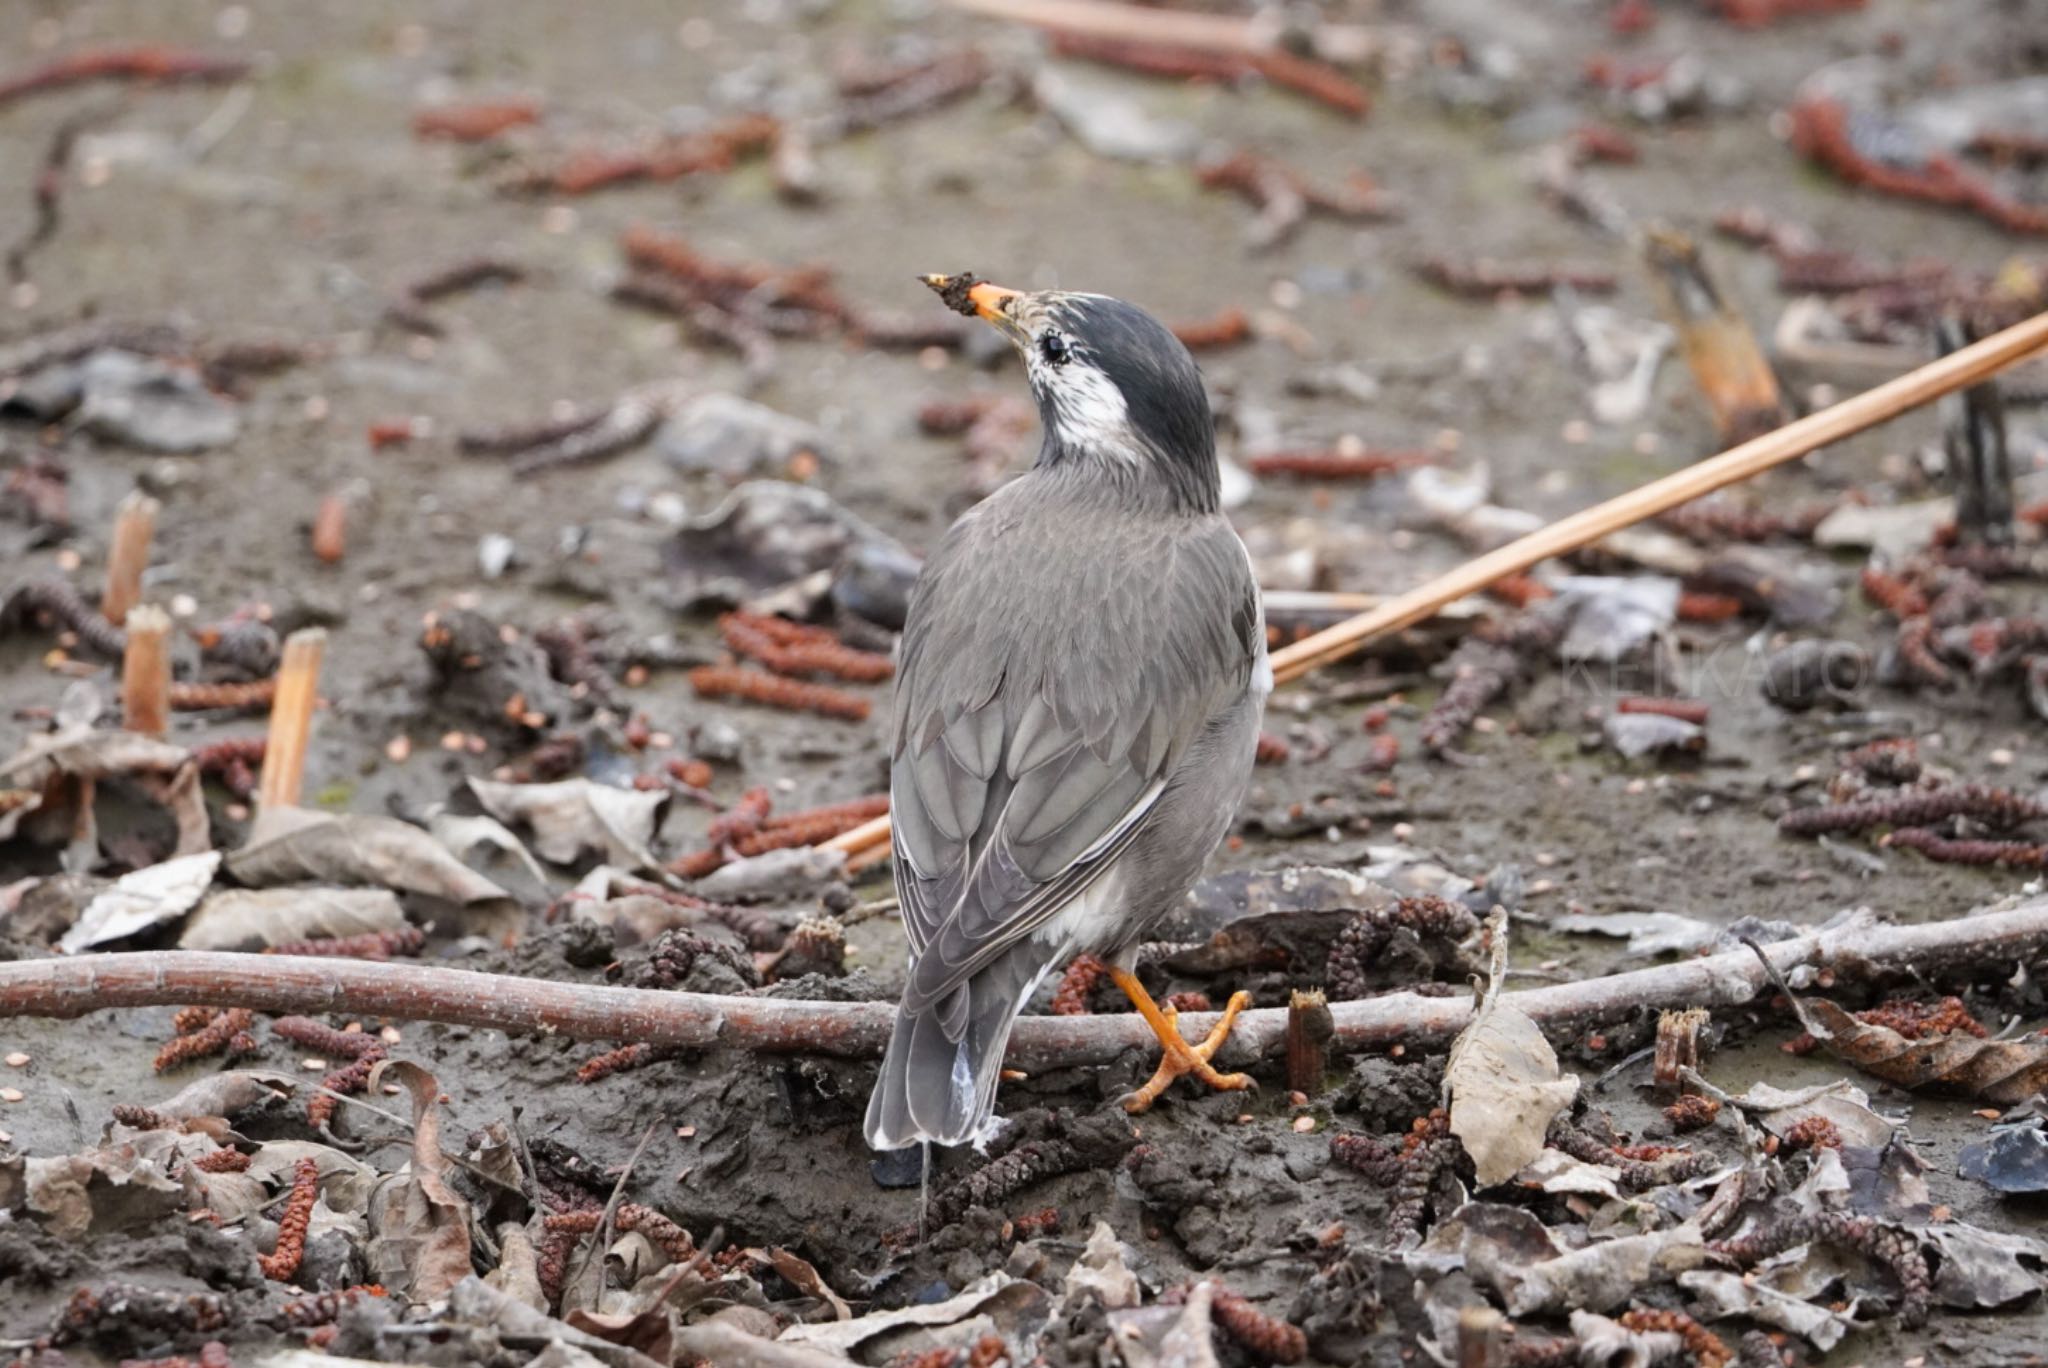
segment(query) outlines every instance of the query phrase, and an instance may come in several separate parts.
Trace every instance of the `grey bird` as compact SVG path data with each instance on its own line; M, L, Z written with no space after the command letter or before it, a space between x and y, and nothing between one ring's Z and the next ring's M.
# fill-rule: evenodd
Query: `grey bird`
M1081 953L1099 954L1162 1042L1160 1071L1124 1105L1141 1111L1177 1076L1192 1073L1214 1088L1249 1088L1246 1076L1219 1073L1207 1062L1248 998L1238 993L1209 1039L1191 1045L1130 971L1147 929L1180 903L1231 824L1249 780L1265 698L1271 687L1260 596L1246 549L1221 513L1213 420L1197 365L1170 330L1133 305L1097 294L1013 291L957 275L924 278L955 308L993 323L1021 351L1044 431L1036 464L962 516L927 560L914 589L901 642L893 718L891 801L894 878L910 948L909 974L864 1131L874 1149L974 1140L991 1118L1004 1049L1019 1012L1048 972Z

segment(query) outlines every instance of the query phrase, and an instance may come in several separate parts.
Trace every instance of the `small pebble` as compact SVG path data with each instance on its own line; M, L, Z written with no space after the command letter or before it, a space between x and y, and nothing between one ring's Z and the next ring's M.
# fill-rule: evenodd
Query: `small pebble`
M1986 757L1988 763L1993 766L2002 768L2011 766L2015 760L2015 754L2012 750L2004 748L1997 748L1990 751Z
M401 1032L396 1028L388 1025L380 1029L379 1038L387 1044L396 1045L402 1042Z
M388 761L395 764L402 764L411 756L413 744L409 736L401 734L389 739L384 748L384 753Z
M24 1052L16 1051L5 1056L5 1062L8 1066L17 1068L26 1067L31 1061L31 1056Z
M308 1057L301 1060L301 1068L310 1072L321 1072L328 1070L328 1064L326 1060L315 1057Z
M1305 1115L1296 1118L1292 1124L1292 1129L1298 1133L1309 1133L1317 1129L1317 1123L1316 1117Z
M1408 842L1414 836L1414 828L1411 823L1398 822L1391 829L1391 834L1396 841Z
M13 1103L18 1103L25 1100L25 1094L19 1089L9 1087L0 1089L0 1102Z
M460 731L448 731L440 739L439 745L444 751L459 752L464 748L464 737Z

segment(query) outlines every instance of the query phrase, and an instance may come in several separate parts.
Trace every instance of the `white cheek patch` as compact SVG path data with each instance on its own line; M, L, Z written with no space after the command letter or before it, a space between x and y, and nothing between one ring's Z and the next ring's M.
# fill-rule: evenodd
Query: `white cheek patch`
M1064 367L1036 366L1042 386L1051 399L1055 423L1064 446L1133 462L1140 457L1123 393L1105 373L1091 366L1072 362Z

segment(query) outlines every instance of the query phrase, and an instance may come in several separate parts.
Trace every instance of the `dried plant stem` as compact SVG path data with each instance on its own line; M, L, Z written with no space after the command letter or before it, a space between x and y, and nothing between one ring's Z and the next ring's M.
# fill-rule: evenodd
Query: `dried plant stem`
M309 628L292 633L284 642L276 692L272 707L258 794L260 808L298 806L303 784L305 760L326 638L325 629Z
M125 618L126 640L122 663L122 703L125 729L152 736L163 736L168 730L171 676L169 642L172 621L164 611L151 605L140 605L129 611Z
M707 995L584 985L397 963L207 952L141 952L0 963L0 1018L25 1015L70 1018L108 1008L197 1003L273 1012L329 1012L525 1032L548 1031L573 1039L641 1041L660 1046L875 1057L885 1046L895 1008L880 1002L846 1003ZM2036 897L2010 908L1921 925L1887 926L1857 923L1764 947L1781 974L1803 964L1826 968L1845 979L1910 969L1930 976L1977 965L1992 970L2048 952L2048 897ZM1625 973L1510 993L1514 1004L1548 1029L1570 1033L1650 1007L1741 1005L1773 991L1762 962L1746 948ZM1331 1005L1332 1046L1349 1051L1445 1043L1470 1021L1470 1000L1399 993ZM1088 1016L1032 1016L1019 1020L1007 1061L1026 1070L1108 1062L1128 1050L1157 1049L1149 1028L1135 1013ZM1236 1057L1278 1056L1285 1048L1287 1009L1242 1012L1226 1049ZM1182 1013L1179 1029L1197 1041L1217 1022L1215 1013Z
M107 577L99 609L108 622L118 626L125 620L129 611L140 603L142 576L148 564L156 519L161 507L158 501L139 492L130 492L118 506L109 553Z
M1254 18L1161 9L1101 0L951 0L955 9L1106 40L1135 41L1207 51L1246 54L1273 53L1280 49L1284 32L1277 16ZM1395 28L1320 22L1307 36L1316 57L1339 64L1369 62L1384 52L1397 35Z
M1641 487L1567 517L1465 563L1415 589L1391 597L1378 606L1274 653L1270 659L1276 682L1285 683L1353 654L1375 639L1429 619L1446 605L1550 558L1576 550L1617 532L1980 382L2048 347L2048 312L2043 312L1899 377ZM888 819L880 818L828 842L826 848L858 855L887 841Z

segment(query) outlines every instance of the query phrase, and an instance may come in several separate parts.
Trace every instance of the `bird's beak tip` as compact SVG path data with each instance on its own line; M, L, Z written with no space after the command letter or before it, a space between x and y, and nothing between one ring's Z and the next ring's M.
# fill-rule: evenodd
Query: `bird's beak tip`
M956 274L925 274L918 278L938 294L947 307L965 316L977 316L990 323L1001 323L1005 318L1004 303L1021 292L994 285L980 279L969 271Z

